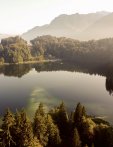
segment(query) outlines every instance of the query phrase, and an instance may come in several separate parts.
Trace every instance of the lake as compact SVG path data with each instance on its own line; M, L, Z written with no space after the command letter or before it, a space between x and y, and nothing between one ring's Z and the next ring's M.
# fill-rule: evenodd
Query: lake
M32 116L37 108L39 103L42 102L46 105L46 109L56 106L63 101L64 101L69 110L73 110L78 102L81 102L86 108L88 114L94 115L98 117L101 117L113 123L113 98L112 94L113 90L113 71L111 66L105 65L101 66L83 65L84 64L79 65L70 63L54 62L49 63L28 64L22 65L12 65L0 66L0 114L2 115L7 107L11 108L12 111L15 111L17 107L17 109L25 108L29 116Z

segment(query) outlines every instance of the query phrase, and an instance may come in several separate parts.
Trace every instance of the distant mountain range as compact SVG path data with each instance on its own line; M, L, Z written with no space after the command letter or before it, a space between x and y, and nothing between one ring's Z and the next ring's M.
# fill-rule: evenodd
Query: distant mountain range
M101 12L92 13L86 14L81 14L75 13L77 14L68 15L64 14L57 17L53 20L52 20L50 24L45 25L41 26L37 26L33 28L27 32L23 34L22 33L22 38L23 38L28 41L29 41L37 37L38 36L46 35L50 35L59 37L63 36L65 37L72 38L80 40L84 40L99 39L109 37L113 37L113 13L103 11Z
M106 38L113 37L113 13L110 13L110 14L103 17L88 27L83 33L83 39L85 39L85 35L88 39L92 38L90 39L97 39Z

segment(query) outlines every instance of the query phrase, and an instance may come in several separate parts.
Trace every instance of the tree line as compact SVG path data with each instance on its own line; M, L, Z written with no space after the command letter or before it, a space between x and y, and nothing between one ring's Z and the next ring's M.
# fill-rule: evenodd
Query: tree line
M87 64L89 63L95 65L101 64L101 65L113 62L113 38L103 39L99 40L81 41L76 40L63 37L61 37L59 38L47 35L46 36L42 36L38 37L33 40L31 40L32 48L32 53L34 56L38 56L41 55L47 57L52 56L59 59L66 61L71 61L77 63L82 63Z
M73 112L68 112L66 107L64 103L63 102L58 106L53 108L48 111L45 111L45 106L41 103L40 103L35 113L34 118L33 120L30 120L27 115L24 109L23 109L19 111L17 109L16 113L12 113L10 109L7 109L7 110L3 117L3 121L0 130L0 146L3 147L101 147L99 146L106 147L113 147L113 129L111 125L107 122L98 118L93 117L88 115L86 112L85 107L78 103L76 107Z
M82 63L88 63L90 62L94 64L99 64L112 63L113 59L113 38L102 39L100 40L80 41L63 37L59 37L59 38L48 35L44 36L41 36L36 38L32 40L30 45L26 44L28 43L20 37L19 36L6 38L1 40L0 47L0 62L1 64L6 63L18 63L22 62L36 60L34 61L45 59L60 59L62 60L75 62Z

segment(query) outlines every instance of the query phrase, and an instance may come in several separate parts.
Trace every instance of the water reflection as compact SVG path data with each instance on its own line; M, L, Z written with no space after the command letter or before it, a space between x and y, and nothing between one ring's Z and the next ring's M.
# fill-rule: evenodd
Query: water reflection
M109 93L111 96L113 93L113 77L107 77L106 80L106 89Z
M12 77L16 77L20 78L28 73L33 69L34 69L38 72L49 71L64 71L77 72L86 73L92 75L92 74L96 75L100 75L106 77L106 81L105 84L106 90L109 92L110 96L113 92L113 65L106 64L104 65L95 65L95 63L92 67L92 64L89 63L85 64L80 64L79 62L79 65L71 62L72 63L66 62L44 62L46 63L31 64L27 64L11 65L0 66L0 74L2 74L9 77L12 76Z
M10 77L11 76L20 78L29 72L32 68L33 67L29 64L22 64L18 65L10 65L0 66L0 74L4 74L5 76L9 76Z

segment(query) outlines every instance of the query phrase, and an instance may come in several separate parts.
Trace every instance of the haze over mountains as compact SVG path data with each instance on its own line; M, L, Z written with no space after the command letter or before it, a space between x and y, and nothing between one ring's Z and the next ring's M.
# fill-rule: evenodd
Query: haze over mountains
M84 32L84 34L83 38L85 38L85 35L88 39L91 38L98 39L102 38L106 38L113 37L113 13L111 13L108 15L103 17L97 21L93 24L88 27Z
M83 41L83 40L88 41L86 40L99 39L113 37L113 13L103 11L99 12L86 14L80 14L78 13L70 15L63 14L59 16L52 20L50 24L48 24L41 26L37 26L26 32L21 35L21 37L29 42L31 40L37 37L38 36L46 35L50 35L58 37L65 37L72 38ZM11 35L4 34L0 34L0 39L9 37Z
M78 13L70 15L63 14L57 17L53 20L52 19L51 23L43 26L37 26L33 28L27 32L22 35L22 36L25 40L29 41L37 37L38 36L46 35L50 35L59 37L63 36L65 37L72 38L80 40L86 40L99 39L109 37L113 37L113 13L111 13L104 11L99 12L86 14L80 14Z

